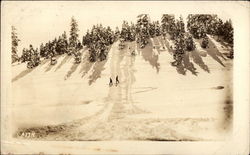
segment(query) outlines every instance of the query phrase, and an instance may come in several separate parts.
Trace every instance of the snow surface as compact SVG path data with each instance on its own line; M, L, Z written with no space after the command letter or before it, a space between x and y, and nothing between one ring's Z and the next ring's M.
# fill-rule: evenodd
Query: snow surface
M154 37L144 49L139 49L135 42L126 43L126 47L122 50L118 50L118 42L114 43L111 48L107 60L100 62L91 63L87 60L88 56L88 52L86 48L82 49L83 57L83 61L79 64L74 64L74 59L67 55L57 56L57 65L51 66L48 60L43 60L41 65L36 68L31 70L26 68L26 64L21 64L13 65L12 70L12 88L13 120L14 132L23 128L54 126L62 124L70 127L61 132L40 136L45 139L56 140L124 140L128 139L133 140L203 140L222 139L226 138L227 132L230 128L232 109L232 60L227 58L223 53L228 53L231 49L220 44L211 36L209 49L201 49L200 44L201 40L195 40L197 49L185 55L183 67L178 67L172 66L173 58L170 46L174 44L168 38L164 41L162 37ZM117 74L120 82L117 86L108 87L110 76L114 81ZM130 54L135 49L136 57ZM152 49L154 45L157 49Z

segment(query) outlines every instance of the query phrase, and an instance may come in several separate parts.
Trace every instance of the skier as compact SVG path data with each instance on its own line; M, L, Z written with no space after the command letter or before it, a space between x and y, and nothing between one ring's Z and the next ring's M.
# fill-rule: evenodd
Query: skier
M116 77L116 85L120 84L119 83L118 74Z
M110 79L109 86L112 86L113 84L111 77Z

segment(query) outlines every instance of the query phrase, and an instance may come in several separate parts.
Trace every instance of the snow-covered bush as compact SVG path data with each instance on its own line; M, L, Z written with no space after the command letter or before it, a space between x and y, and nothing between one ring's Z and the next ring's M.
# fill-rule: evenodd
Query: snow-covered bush
M188 51L192 51L196 48L195 44L193 40L193 38L190 34L185 40L185 44L187 52Z
M208 37L207 36L202 39L201 47L204 48L208 48L209 40L208 42Z

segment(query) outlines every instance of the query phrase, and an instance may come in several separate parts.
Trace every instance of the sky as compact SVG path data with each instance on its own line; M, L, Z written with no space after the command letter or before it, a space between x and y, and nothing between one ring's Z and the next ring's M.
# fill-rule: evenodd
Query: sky
M179 3L158 1L158 2L141 2L134 1L130 2L124 1L117 2L111 1L79 1L69 2L63 1L59 2L53 1L52 2L46 1L23 1L19 2L9 2L3 4L2 15L6 17L5 23L10 27L12 25L16 27L18 36L21 41L18 48L19 52L25 47L28 47L30 43L35 47L39 47L41 43L45 43L57 37L65 31L69 37L70 23L71 18L73 15L78 22L80 41L86 31L92 27L92 25L101 23L104 26L110 26L113 30L117 25L119 28L124 20L136 22L137 15L145 13L150 15L151 20L160 20L163 13L174 13L177 18L181 15L185 20L188 13L195 13L198 11L194 11L194 6L200 5L198 6L204 7L204 5L196 3L188 3L184 6ZM219 17L225 19L229 18L228 14L221 12L215 11L212 13L220 14ZM211 13L205 11L202 13Z

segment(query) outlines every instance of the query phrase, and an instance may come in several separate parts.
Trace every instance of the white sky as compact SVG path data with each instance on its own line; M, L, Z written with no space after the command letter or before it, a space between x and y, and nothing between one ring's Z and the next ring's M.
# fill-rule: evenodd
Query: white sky
M28 47L30 43L35 47L39 47L41 43L44 43L57 37L65 31L67 32L67 36L69 36L70 22L71 17L74 16L78 22L80 33L79 31L80 41L87 29L91 28L93 24L101 23L105 26L109 25L112 29L117 26L121 26L123 20L136 22L136 16L142 13L146 13L150 15L151 20L160 20L163 13L174 13L177 17L181 14L185 20L188 13L198 13L193 8L199 4L180 2L141 2L143 1L137 2L136 1L130 2L123 1L117 2L112 1L100 2L97 1L93 2L80 1L70 2L58 2L40 1L32 2L22 1L20 2L8 2L3 5L3 15L8 17L6 22L9 26L14 25L17 30L18 36L21 41L18 48L20 52L23 47ZM221 14L220 17L228 19L228 14L221 12L215 12ZM205 11L201 13L216 13L214 12L207 12ZM205 5L200 4L201 7Z

